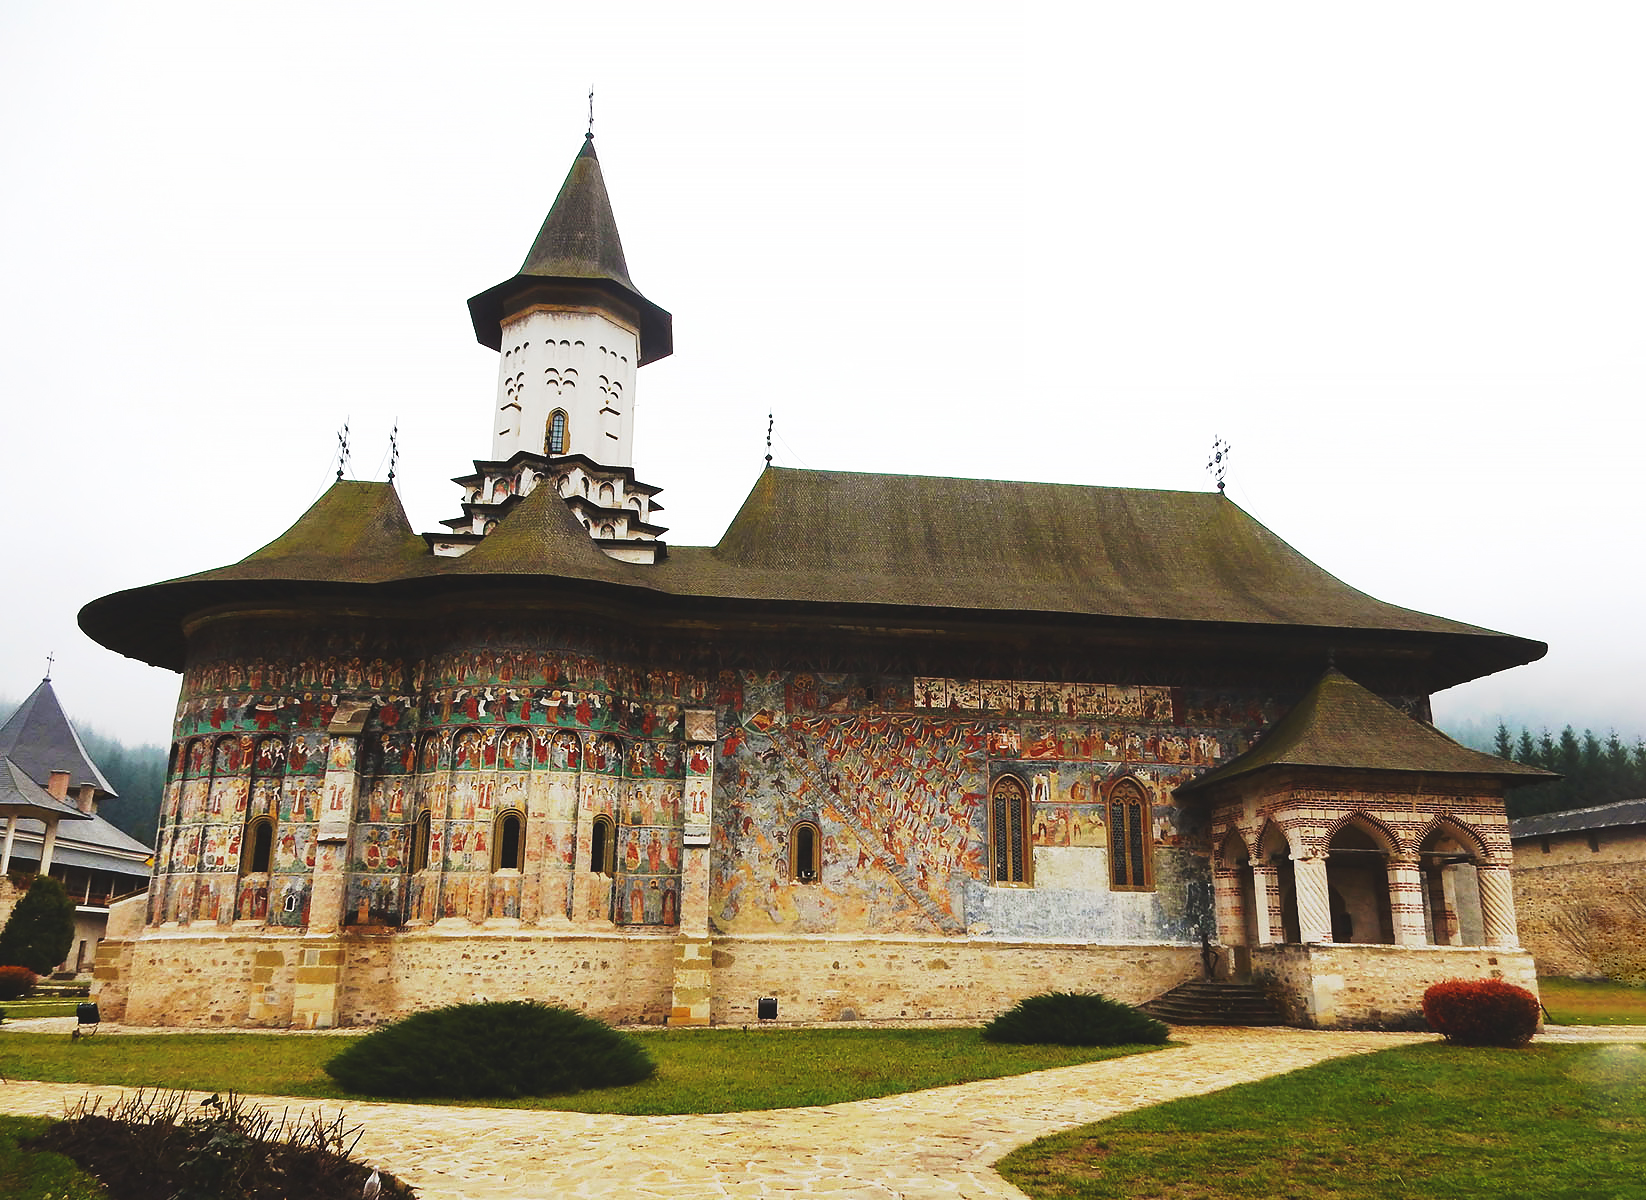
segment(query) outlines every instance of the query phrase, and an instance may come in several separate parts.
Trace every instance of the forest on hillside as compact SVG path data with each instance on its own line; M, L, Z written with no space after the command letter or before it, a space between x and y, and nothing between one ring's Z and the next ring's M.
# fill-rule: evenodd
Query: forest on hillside
M1646 739L1627 746L1615 732L1602 739L1587 729L1580 736L1569 724L1556 736L1546 729L1536 736L1525 726L1516 734L1500 722L1489 750L1498 756L1558 773L1563 777L1557 781L1515 788L1507 794L1507 808L1511 819L1646 797Z

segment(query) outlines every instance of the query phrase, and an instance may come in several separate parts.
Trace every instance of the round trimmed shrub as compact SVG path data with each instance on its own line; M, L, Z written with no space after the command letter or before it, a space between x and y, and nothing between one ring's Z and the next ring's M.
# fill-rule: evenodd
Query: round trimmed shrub
M462 1004L416 1014L359 1039L325 1065L326 1072L348 1091L375 1096L447 1098L540 1096L627 1084L651 1077L656 1066L637 1041L598 1020L565 1008L524 1001Z
M0 1001L12 1000L28 996L33 990L37 981L35 973L25 966L0 966Z
M1008 1043L1101 1046L1136 1044L1165 1044L1170 1033L1167 1026L1138 1009L1095 993L1051 992L1024 999L983 1026L982 1035L985 1040Z
M1448 980L1433 985L1425 991L1422 1003L1423 1014L1430 1028L1458 1045L1514 1048L1526 1045L1535 1033L1540 1013L1540 1003L1532 992L1497 979L1480 980Z

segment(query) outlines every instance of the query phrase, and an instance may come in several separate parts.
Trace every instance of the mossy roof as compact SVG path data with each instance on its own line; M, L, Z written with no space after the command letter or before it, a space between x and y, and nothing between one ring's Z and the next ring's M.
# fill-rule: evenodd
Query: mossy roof
M618 562L596 548L570 508L547 486L511 503L492 532L464 557L435 556L411 529L392 486L340 480L281 537L234 565L96 600L81 613L82 628L113 649L168 666L182 661L181 623L189 611L299 587L446 590L533 579L559 586L621 589L638 598L723 602L845 615L885 609L941 610L974 618L1064 617L1115 623L1192 623L1250 628L1340 630L1449 639L1468 647L1468 678L1541 657L1544 645L1384 603L1337 581L1220 494L777 468L768 467L715 547L672 547L656 565Z
M1435 728L1404 713L1337 670L1331 668L1255 746L1223 766L1175 789L1180 794L1194 794L1261 771L1288 768L1340 771L1368 771L1501 778L1506 787L1555 779L1552 773L1462 746Z

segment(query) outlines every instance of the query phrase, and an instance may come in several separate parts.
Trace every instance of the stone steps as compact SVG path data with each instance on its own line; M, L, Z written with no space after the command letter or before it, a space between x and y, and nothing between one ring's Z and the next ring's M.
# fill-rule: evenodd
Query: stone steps
M1215 1026L1279 1026L1285 1023L1282 1013L1262 987L1255 984L1226 981L1195 980L1181 985L1140 1006L1148 1014L1171 1024Z

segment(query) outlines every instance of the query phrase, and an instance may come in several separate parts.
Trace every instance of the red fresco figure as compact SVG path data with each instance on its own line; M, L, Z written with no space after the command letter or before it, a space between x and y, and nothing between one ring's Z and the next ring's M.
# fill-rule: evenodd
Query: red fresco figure
M592 712L587 694L580 694L576 710L576 718L579 724L588 728L592 719Z
M743 743L744 737L741 729L734 727L727 735L722 751L722 757L732 757Z
M644 922L644 912L643 891L638 884L631 890L630 901L630 919L631 923L639 924Z
M654 833L649 840L647 848L647 858L651 874L657 874L660 869L661 851L658 836Z

